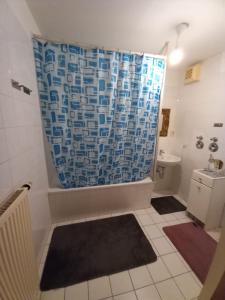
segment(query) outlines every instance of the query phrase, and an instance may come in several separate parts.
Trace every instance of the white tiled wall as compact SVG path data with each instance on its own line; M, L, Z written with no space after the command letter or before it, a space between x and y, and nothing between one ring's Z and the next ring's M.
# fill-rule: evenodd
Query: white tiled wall
M191 175L193 169L207 167L210 153L208 149L210 138L216 136L219 140L219 151L213 154L214 157L220 159L225 163L225 100L225 91L224 87L225 79L225 66L224 53L221 53L202 62L201 81L188 85L182 85L180 92L180 101L177 107L177 145L183 145L181 153L182 157L182 173L180 189L179 193L184 200L188 199L189 184ZM203 135L205 145L203 149L199 150L195 147L196 139L199 135ZM216 128L212 126L216 122L220 122L224 123L223 128Z
M38 254L45 233L50 223L50 219L47 193L48 185L43 143L43 139L39 103L37 92L32 49L31 31L37 31L37 28L26 6L26 1L20 0L19 10L14 4L18 4L18 1L9 1L10 7L7 0L1 0L0 3L0 201L4 200L9 194L26 182L32 181L32 188L29 195L32 219L34 241L37 254ZM10 82L11 77L33 90L30 96L11 87Z
M164 93L162 103L162 108L167 108L171 109L170 116L170 121L169 125L168 136L166 137L160 137L159 140L159 148L171 153L175 153L179 154L181 148L177 149L176 149L175 145L176 135L176 121L177 115L176 108L180 100L179 95L180 88L183 77L183 72L184 71L180 70L167 69L166 76L164 91ZM162 115L160 115L161 123L162 121Z
M159 142L158 149L161 149L169 153L180 155L181 149L181 145L177 146L176 142L177 128L176 126L177 112L176 108L180 100L179 95L180 86L182 81L183 75L183 71L179 70L167 69L164 91L162 102L162 108L166 108L171 110L170 113L170 120L168 132L168 136L159 138ZM162 179L157 173L155 188L155 191L167 193L177 193L179 186L179 182L180 170L179 166L175 167L167 167L164 171L164 175ZM160 115L160 124L159 129L161 129L162 119L162 115Z
M179 196L186 201L188 200L189 185L192 172L193 169L207 167L209 157L210 153L208 149L210 138L216 136L219 140L219 151L212 155L216 158L221 159L225 164L225 90L224 86L225 82L225 53L221 53L204 61L201 68L201 81L187 85L183 84L184 73L177 71L170 71L167 75L166 90L163 107L171 107L172 113L172 117L169 132L169 137L165 138L160 138L160 147L176 154L181 155L182 159L181 170L181 180L179 190ZM196 138L200 135L204 136L205 149L199 150L195 148ZM224 123L223 128L216 128L212 125L216 122L220 122Z

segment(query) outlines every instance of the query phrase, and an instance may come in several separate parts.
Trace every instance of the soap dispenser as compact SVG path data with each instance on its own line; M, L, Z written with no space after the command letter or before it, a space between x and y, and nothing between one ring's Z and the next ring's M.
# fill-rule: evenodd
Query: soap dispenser
M210 154L208 162L208 170L210 171L214 171L214 167L215 169L214 164L214 159L212 154Z

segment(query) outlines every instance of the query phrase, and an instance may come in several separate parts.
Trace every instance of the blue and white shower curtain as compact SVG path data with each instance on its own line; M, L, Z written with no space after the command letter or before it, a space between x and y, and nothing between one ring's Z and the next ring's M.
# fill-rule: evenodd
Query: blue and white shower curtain
M45 132L51 147L51 152L54 165L57 171L60 182L65 188L128 182L142 179L149 175L152 166L158 117L160 96L164 72L165 64L163 59L149 56L96 49L87 49L69 44L51 43L40 40L34 38L33 43L41 110Z

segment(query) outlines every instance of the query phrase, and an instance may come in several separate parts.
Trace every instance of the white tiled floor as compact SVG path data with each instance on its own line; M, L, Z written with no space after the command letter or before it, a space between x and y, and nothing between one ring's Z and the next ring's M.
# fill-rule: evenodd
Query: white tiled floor
M78 284L65 288L65 300L72 300L76 299L83 300L88 300L88 284L87 282L83 282L83 283Z
M124 271L124 272L117 273L110 276L109 276L113 295L116 295L131 291L133 290L133 287L131 279L128 271Z
M159 254L160 255L164 255L175 251L174 247L170 244L166 237L163 236L156 239L153 239L152 241L157 250Z
M64 293L65 293L64 289L56 289L58 290L53 290L45 292L44 291L41 295L41 300L64 300Z
M147 214L139 215L138 218L143 226L148 225L154 224L154 222L150 216L150 215L146 213Z
M158 282L162 281L171 277L171 275L162 260L161 257L158 257L156 262L152 263L147 265L147 267L155 283Z
M186 300L192 299L198 296L200 292L201 288L200 287L193 277L190 272L178 276L174 278L176 283L180 289L182 293L185 297Z
M218 242L220 238L221 232L221 228L217 228L217 229L207 231L207 232L212 238Z
M64 289L53 290L48 292L41 293L41 300L126 300L194 300L199 294L202 286L201 284L177 250L166 236L162 228L166 226L183 223L191 221L184 212L175 213L166 215L159 215L152 206L151 208L134 211L132 212L136 217L145 234L157 255L157 261L148 265L92 280L71 286ZM39 272L41 274L53 230L52 228L44 250ZM111 214L112 216L124 214L124 212ZM70 222L64 222L63 224L70 224L78 221ZM82 219L82 221L87 221L91 219ZM100 216L96 218L101 218L104 216ZM56 225L62 225L61 223Z
M102 277L95 279L91 280L88 282L89 300L93 300L102 299L109 297L112 295L109 278L108 276L104 276L106 277Z
M129 270L130 275L133 283L134 288L136 289L141 288L145 286L147 286L153 283L152 277L151 276L146 266L142 266L137 268Z
M171 276L176 276L180 274L182 274L188 271L188 270L184 264L183 263L178 256L176 252L175 252L162 256L163 261L171 274L173 275Z
M133 292L131 292L124 294L119 295L114 297L113 299L116 300L135 300L137 299L136 296L135 292L131 291Z
M162 236L162 232L161 231L157 226L158 225L147 225L149 226L145 226L145 229L150 239L152 239L157 238Z
M155 284L157 288L159 293L162 300L183 300L185 299L182 294L175 282L172 278Z
M136 293L138 300L161 300L161 299L157 290L155 286L154 285L150 285L141 289L136 290Z

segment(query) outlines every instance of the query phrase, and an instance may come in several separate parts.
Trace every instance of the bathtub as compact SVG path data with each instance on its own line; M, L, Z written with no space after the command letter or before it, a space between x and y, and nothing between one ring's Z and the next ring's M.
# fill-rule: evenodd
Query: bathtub
M135 182L107 185L76 188L69 189L55 188L49 188L49 202L52 221L56 222L78 218L94 217L100 214L106 214L115 213L122 210L131 210L142 209L150 207L150 203L153 187L153 183L150 177L148 177L143 180Z

